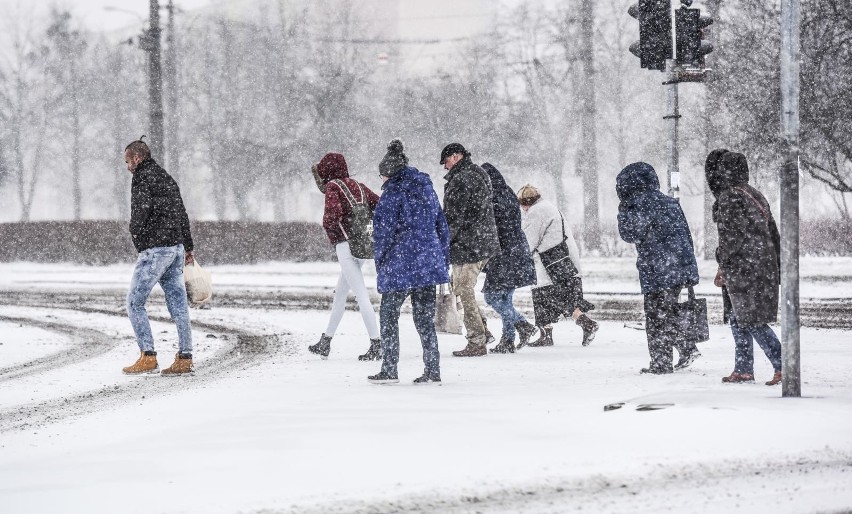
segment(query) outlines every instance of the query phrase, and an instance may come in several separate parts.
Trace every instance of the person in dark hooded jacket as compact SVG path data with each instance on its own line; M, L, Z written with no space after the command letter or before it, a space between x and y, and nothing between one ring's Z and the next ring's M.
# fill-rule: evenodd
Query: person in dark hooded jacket
M460 297L464 312L463 320L468 343L464 349L452 352L455 357L487 356L488 331L475 296L475 286L478 276L490 258L501 252L493 210L491 182L486 172L471 160L471 155L460 143L451 143L442 150L440 162L448 172L444 177L446 181L443 206L450 233L450 252L452 268L452 282L453 292Z
M370 341L368 351L359 356L360 361L381 359L381 342L374 309L361 270L365 260L353 256L348 242L352 219L352 208L347 193L358 203L365 202L373 212L380 198L365 185L349 177L348 168L344 156L339 153L328 153L312 169L318 187L325 197L323 221L323 225L330 242L334 245L341 271L335 289L335 293L328 325L317 343L308 347L309 351L325 359L330 354L330 344L345 310L346 299L350 290L355 294L363 322L367 330Z
M682 288L698 284L699 277L692 239L685 215L678 201L662 193L656 172L652 166L642 161L628 165L620 172L616 180L616 191L620 201L618 217L619 234L624 241L635 244L638 256L637 261L646 319L646 332L651 360L649 368L643 368L642 373L664 374L672 372L673 348L677 348L680 355L675 369L685 368L700 355L694 343L679 340L677 326L675 322L678 298Z
M378 167L384 180L383 193L374 213L374 241L378 291L382 294L380 319L384 355L380 373L367 377L371 383L398 383L399 337L399 320L401 305L410 296L415 326L421 339L423 351L424 374L415 380L414 384L440 384L440 357L434 320L436 308L436 285L447 283L450 255L448 226L429 176L410 166L401 141L394 139L388 146L388 151Z
M530 323L513 307L513 296L515 289L536 284L535 266L528 242L521 226L521 213L519 201L499 171L489 163L483 163L482 168L489 176L493 192L492 197L493 209L501 251L489 260L485 268L486 277L483 289L486 303L499 313L503 324L502 336L498 345L491 349L491 353L515 353L515 335L516 329L524 346L537 331L536 326Z
M782 353L780 341L768 324L777 321L780 275L780 236L768 202L760 192L749 184L748 162L743 154L714 149L708 156L705 166L705 174L709 186L716 199L712 211L719 235L719 245L716 251L718 269L715 284L722 287L725 321L729 322L735 343L735 368L730 375L722 378L723 382L752 382L754 378L754 357L753 340L757 342L773 366L775 373L767 385L775 385L781 381Z

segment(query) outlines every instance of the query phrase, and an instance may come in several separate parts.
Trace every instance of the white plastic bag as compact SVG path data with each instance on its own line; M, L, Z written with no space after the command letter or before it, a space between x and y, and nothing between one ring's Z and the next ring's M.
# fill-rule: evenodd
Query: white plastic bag
M435 327L437 332L452 334L462 334L462 321L457 302L457 297L452 291L448 291L445 284L440 284L436 299L436 304Z
M202 268L196 257L191 264L185 266L184 271L184 279L188 301L193 305L199 305L209 301L212 296L212 286L211 273Z

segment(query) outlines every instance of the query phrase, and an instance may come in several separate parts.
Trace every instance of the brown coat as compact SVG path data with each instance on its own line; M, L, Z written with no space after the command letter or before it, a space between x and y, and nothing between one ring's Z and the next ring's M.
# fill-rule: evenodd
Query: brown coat
M761 193L746 182L741 182L720 191L713 206L713 219L717 224L719 236L719 246L716 252L716 258L722 273L731 308L739 326L755 326L777 321L780 275L780 239L778 230L767 201ZM726 320L730 312L726 307Z

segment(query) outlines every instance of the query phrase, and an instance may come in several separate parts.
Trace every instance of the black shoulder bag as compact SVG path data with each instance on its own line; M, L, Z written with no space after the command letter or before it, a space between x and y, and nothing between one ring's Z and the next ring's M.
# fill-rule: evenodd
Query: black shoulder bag
M563 239L561 243L552 248L545 251L538 251L541 260L551 280L555 284L566 284L580 273L570 257L564 225L564 219L560 214L562 229Z

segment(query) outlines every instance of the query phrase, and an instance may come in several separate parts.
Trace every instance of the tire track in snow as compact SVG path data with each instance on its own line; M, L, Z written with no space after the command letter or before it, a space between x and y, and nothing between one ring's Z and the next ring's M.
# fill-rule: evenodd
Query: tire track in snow
M196 387L257 365L273 354L294 355L298 353L295 341L289 334L258 334L243 329L220 324L192 321L193 328L224 334L225 345L198 366L193 376L167 377L156 375L142 376L131 382L106 386L101 388L54 399L0 409L0 432L38 428L61 420L88 415L152 397L178 393L189 387ZM38 307L59 309L113 316L124 316L124 313L98 308L83 308L69 309L64 305L48 305L42 304ZM170 318L151 316L151 321L170 322ZM68 323L66 330L79 330L76 326ZM103 333L101 337L110 337Z
M98 331L62 323L50 322L28 317L12 317L0 315L0 320L38 328L70 337L74 343L61 351L54 353L12 366L0 368L0 383L70 365L104 354L114 347L115 338Z

